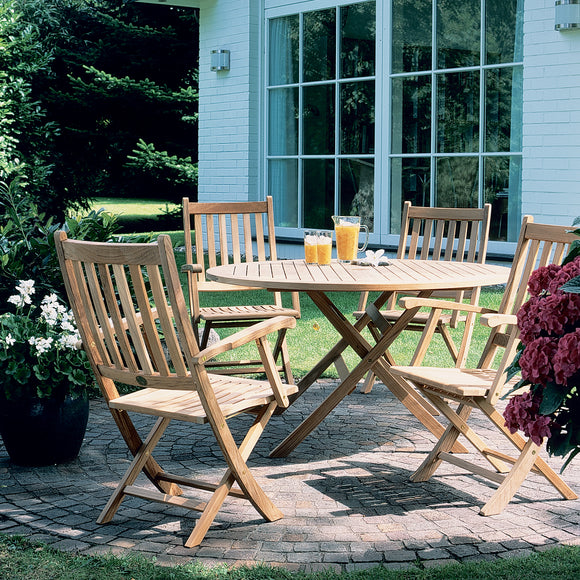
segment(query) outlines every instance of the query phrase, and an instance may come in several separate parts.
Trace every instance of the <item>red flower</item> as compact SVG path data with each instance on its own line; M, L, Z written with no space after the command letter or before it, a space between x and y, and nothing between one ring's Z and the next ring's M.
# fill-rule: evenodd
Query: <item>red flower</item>
M578 257L573 260L562 267L559 270L548 283L547 290L553 294L559 291L560 287L571 279L580 275L580 257Z
M517 313L518 326L520 330L520 339L524 344L528 344L540 336L542 330L540 324L539 313L541 298L533 295L527 302L523 304Z
M541 445L543 437L551 437L551 432L549 426L551 422L550 417L539 414L540 397L534 397L529 391L519 395L514 396L508 403L504 411L505 425L512 434L521 429L526 436L530 437L535 444Z
M542 292L547 290L552 281L560 272L562 268L561 266L554 264L550 264L550 265L538 268L531 275L528 282L528 287L529 291L532 296L539 296Z
M580 371L580 327L575 330L563 336L559 341L557 350L554 355L553 365L556 383L563 385L568 386L568 380Z
M520 357L519 364L521 371L522 377L534 384L540 384L545 386L548 381L554 379L553 359L558 346L558 340L551 337L540 337L527 344Z

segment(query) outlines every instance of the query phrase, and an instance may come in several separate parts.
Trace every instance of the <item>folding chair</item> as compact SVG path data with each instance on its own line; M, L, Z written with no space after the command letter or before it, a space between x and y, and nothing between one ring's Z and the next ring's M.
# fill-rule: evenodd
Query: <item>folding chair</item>
M490 226L491 204L485 204L483 208L449 208L412 206L410 202L406 201L403 208L402 222L397 259L439 260L484 263L486 257ZM462 316L458 311L449 314L442 312L435 328L435 333L440 334L455 363L461 364L465 361L472 333L474 316ZM403 311L395 309L399 296L393 294L377 322L368 328L377 340L380 332L395 323L400 317ZM461 291L438 291L431 297L450 299L457 302L469 299L471 304L477 305L481 288L474 288ZM452 338L449 328L457 328L459 322L466 322L465 335L467 339L463 350L457 348ZM429 314L419 311L405 330L423 331ZM358 319L364 312L369 293L361 293L357 310L353 315ZM363 392L367 393L371 391L374 381L374 373L368 373L363 386ZM420 365L425 355L424 350L416 352L412 365Z
M281 518L282 514L264 493L245 463L277 406L288 406L288 396L297 390L296 386L282 384L266 337L270 333L294 327L296 323L293 317L276 317L245 329L203 350L199 350L181 287L169 236L161 235L156 244L128 244L69 241L64 232L55 232L56 246L69 300L97 381L114 419L134 459L98 519L98 523L109 523L126 495L202 511L201 515L185 545L191 547L200 544L228 494L249 500L260 514L269 521ZM228 467L218 484L194 480L165 472L152 456L155 448L172 419L201 424L209 423ZM269 381L208 374L205 363L216 355L252 341L256 342ZM232 417L246 412L252 416L247 432L238 447L226 422ZM154 416L157 420L146 437L142 440L129 415L134 412ZM202 505L184 497L180 486L188 486L213 493L208 502ZM141 472L147 476L157 489L135 485ZM116 387L120 383L138 388L135 392L121 396Z
M577 499L576 495L539 455L540 448L530 439L526 440L518 434L511 434L502 415L496 406L500 398L517 382L517 377L507 381L507 369L514 357L519 340L519 333L515 314L526 299L528 279L535 268L552 263L560 263L575 237L564 227L533 223L531 216L525 216L512 266L503 298L497 312L476 306L419 298L402 298L401 303L407 308L420 305L432 308L422 340L429 343L434 325L442 309L482 314L481 321L492 329L476 369L467 369L459 365L455 368L442 368L407 366L392 366L391 371L407 380L415 387L449 420L450 424L426 459L411 477L412 481L427 481L444 461L500 484L491 498L481 509L481 515L494 515L500 513L516 493L530 471L540 474L548 480L565 499ZM473 409L478 409L518 450L513 457L493 448L491 443L469 421ZM464 436L494 469L456 457L449 451L460 435ZM500 349L504 349L498 369L491 368Z
M247 202L193 203L187 198L183 199L184 232L186 243L186 264L183 268L187 276L190 308L194 327L198 335L200 348L206 348L212 329L229 328L240 328L251 325L258 321L282 315L300 318L299 293L292 293L292 308L283 307L280 292L273 292L274 304L254 304L210 307L201 305L199 297L208 292L230 292L243 291L247 297L249 292L257 293L255 288L229 285L207 280L205 274L206 268L222 264L253 262L256 255L259 261L277 260L272 198L268 196L265 202ZM210 365L214 372L225 374L248 374L264 371L257 360L238 361L213 361ZM279 371L283 372L288 383L293 383L286 340L286 329L281 329L274 350L275 361L280 359ZM200 322L204 323L203 334L199 337ZM190 243L194 230L195 240L194 248ZM196 272L192 271L195 264L199 268Z

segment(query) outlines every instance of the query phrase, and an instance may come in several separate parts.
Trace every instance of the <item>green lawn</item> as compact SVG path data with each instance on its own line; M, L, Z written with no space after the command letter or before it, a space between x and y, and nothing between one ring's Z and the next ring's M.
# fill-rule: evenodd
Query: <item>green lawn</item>
M252 566L207 568L197 563L167 567L156 565L153 560L129 554L123 557L109 556L81 556L54 550L49 547L29 542L23 538L0 535L0 578L19 580L154 580L361 580L548 580L555 579L570 580L580 576L580 547L559 547L524 558L512 558L504 560L474 562L462 564L457 563L425 569L419 561L415 567L401 572L379 568L357 572L340 574L332 571L313 574L294 572L262 565Z

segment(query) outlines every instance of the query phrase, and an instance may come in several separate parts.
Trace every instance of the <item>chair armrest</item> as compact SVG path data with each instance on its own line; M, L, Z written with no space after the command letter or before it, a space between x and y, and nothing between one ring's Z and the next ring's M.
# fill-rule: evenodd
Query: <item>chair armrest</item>
M496 313L492 313L488 314L483 314L480 319L480 323L491 328L493 328L504 324L513 325L517 325L517 316L513 315Z
M183 264L181 268L181 272L184 273L188 272L196 274L202 273L203 270L201 265L197 264Z
M210 345L193 358L194 363L203 364L212 358L224 352L230 351L240 346L256 340L266 335L284 328L294 328L296 325L296 318L287 316L277 316L271 319L263 321L241 330L225 338L214 344Z
M495 310L482 307L476 305L459 303L445 300L415 297L404 297L398 302L403 308L408 309L419 307L427 307L445 310L472 312L483 314L488 313L495 313Z

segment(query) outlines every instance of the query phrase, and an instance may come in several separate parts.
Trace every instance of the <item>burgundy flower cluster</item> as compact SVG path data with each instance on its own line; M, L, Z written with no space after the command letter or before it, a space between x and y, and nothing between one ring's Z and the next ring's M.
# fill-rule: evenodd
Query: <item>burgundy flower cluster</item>
M528 392L513 397L506 407L504 414L506 425L514 434L519 428L536 443L540 444L543 437L550 437L550 418L539 414L539 408L542 397L542 390L549 382L572 387L580 372L580 294L564 293L560 287L573 278L580 276L580 257L577 258L563 266L551 265L539 268L530 276L528 287L531 297L520 309L517 314L520 337L524 347L519 359L522 377L533 385L540 388L533 389L534 393Z
M550 437L551 434L549 426L551 418L539 414L540 397L534 396L529 391L523 394L513 397L510 401L504 412L505 424L512 434L520 429L538 445L541 445L543 437Z

